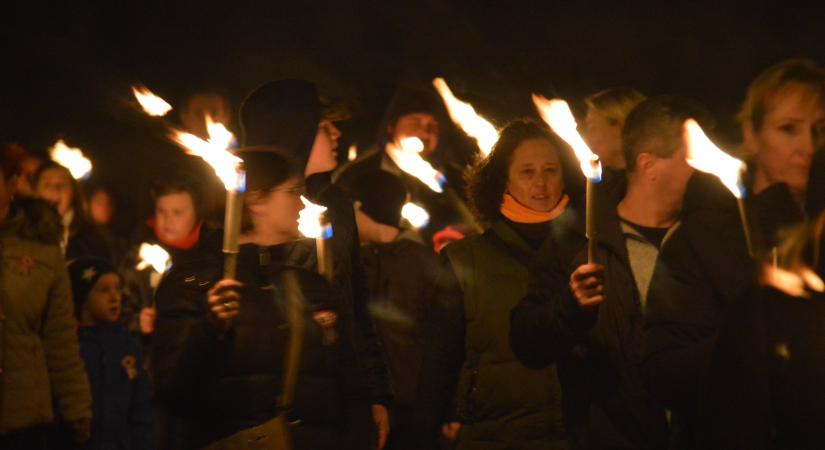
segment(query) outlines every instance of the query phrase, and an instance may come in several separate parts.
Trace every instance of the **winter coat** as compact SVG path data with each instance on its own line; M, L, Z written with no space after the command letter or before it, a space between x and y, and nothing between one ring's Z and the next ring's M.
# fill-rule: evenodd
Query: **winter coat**
M435 286L437 259L430 248L423 245L412 231L401 232L397 239L389 243L364 245L361 250L363 265L369 282L370 310L386 354L396 406L412 407L416 402L416 391L424 350L423 326Z
M790 297L771 288L761 288L749 291L731 306L721 327L708 372L707 389L701 411L702 426L698 448L713 450L820 449L825 441L825 353L825 336L822 332L822 324L825 319L825 295L814 293L810 299Z
M284 271L293 271L298 275L305 301L305 325L299 375L292 408L287 415L296 449L351 448L366 448L368 444L356 445L356 439L366 437L361 424L367 423L368 411L351 342L338 327L340 321L333 321L334 331L323 331L320 322L322 314L335 314L335 293L317 273L301 268L312 263L315 252L313 241L303 240L300 245L292 243L266 248L243 244L238 262L237 279L245 285L241 289L240 312L228 332L222 334L208 323L207 290L222 277L222 259L219 249L199 260L191 260L173 267L163 280L157 293L157 317L152 345L153 363L151 368L155 382L157 400L178 427L172 435L178 441L167 444L169 448L182 449L198 448L269 420L279 413L277 401L282 389L284 356L289 334L281 277Z
M333 277L332 284L334 289L340 293L338 309L340 313L342 331L353 340L356 353L363 376L361 378L370 394L372 404L388 404L392 397L389 381L389 374L380 341L368 309L369 291L366 275L361 262L360 245L352 199L339 186L331 184L329 173L311 175L306 181L307 195L311 200L328 208L325 216L333 226L333 235L328 241L328 249L332 256Z
M430 321L432 328L422 371L419 394L425 416L431 418L426 439L437 434L441 424L456 420L462 423L458 449L505 448L528 448L545 449L568 448L561 413L561 395L556 367L548 367L538 370L525 368L514 356L508 344L510 310L527 291L528 267L534 256L534 251L514 228L503 220L499 220L482 235L459 241L448 246L442 252L442 268L439 277ZM450 410L450 402L455 395L457 417ZM548 237L543 245L551 245Z
M52 423L57 413L67 422L91 418L91 399L88 382L79 353L76 322L69 280L59 243L61 224L53 208L38 200L18 199L13 203L9 218L0 224L0 353L0 434L35 426Z
M554 363L558 366L564 400L565 422L570 430L573 447L579 449L657 449L666 447L667 427L664 409L648 392L640 376L642 316L641 298L628 255L626 239L640 237L627 235L616 214L616 207L623 185L616 187L606 185L598 188L596 214L597 240L595 262L605 266L605 302L590 312L579 308L569 288L569 277L575 269L586 262L586 239L584 233L583 217L574 208L568 208L567 219L553 228L553 238L537 257L532 269L529 290L512 312L511 320L510 343L515 354L527 367L542 368Z
M726 308L756 283L756 267L748 252L736 201L716 178L705 174L697 173L689 181L684 200L681 225L663 247L651 283L648 299L644 341L644 370L652 393L674 412L675 432L681 446L694 447L696 428L699 422L697 404L714 343ZM746 206L756 254L768 254L777 230L801 219L801 213L784 184L777 184L748 199Z
M131 450L152 448L152 424L150 398L150 383L143 365L143 358L139 344L131 338L126 329L119 323L79 328L80 351L92 391L93 409L92 434L91 439L84 448L91 449L124 449Z

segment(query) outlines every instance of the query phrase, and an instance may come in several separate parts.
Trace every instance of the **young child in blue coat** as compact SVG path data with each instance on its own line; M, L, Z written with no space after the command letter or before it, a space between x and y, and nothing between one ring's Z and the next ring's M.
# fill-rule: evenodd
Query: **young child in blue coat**
M92 391L93 411L91 439L83 448L90 449L150 449L152 445L150 387L140 347L120 321L122 280L111 264L102 259L83 257L71 261L68 266L79 327L78 331L81 354Z

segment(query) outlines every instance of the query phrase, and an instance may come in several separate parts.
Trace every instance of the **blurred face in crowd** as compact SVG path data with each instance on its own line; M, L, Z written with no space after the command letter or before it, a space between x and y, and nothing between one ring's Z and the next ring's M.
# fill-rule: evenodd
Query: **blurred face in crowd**
M743 124L746 147L755 157L756 167L754 190L758 192L776 183L787 183L791 191L804 196L814 151L822 147L825 136L825 115L821 103L817 102L809 89L800 85L790 85L776 93L768 102L765 114L760 129L755 129L752 121Z
M105 225L111 222L115 209L114 198L107 192L105 190L99 189L89 198L89 209L91 217L95 224L101 225Z
M24 196L32 197L36 195L30 181L32 176L42 164L42 160L28 155L21 165L21 174L17 178L17 192Z
M268 237L270 241L279 241L292 240L299 236L298 225L299 212L304 209L304 205L300 198L304 191L303 181L299 178L293 178L266 191L259 191L248 193L247 203L253 226L256 234Z
M550 211L557 205L563 194L564 186L561 163L557 151L547 139L527 139L517 146L512 156L512 161L508 170L507 192L523 205L537 211Z
M332 171L337 165L337 155L335 151L338 145L338 140L341 135L340 130L330 121L326 120L322 120L319 125L313 146L311 150L304 175L308 176L317 173L322 173Z
M164 242L174 242L183 239L189 235L197 224L197 212L192 198L190 194L186 192L177 192L161 196L156 199L155 206L155 213L156 227L159 239Z
M604 165L613 168L622 169L626 166L621 149L621 134L622 128L620 124L612 124L606 117L593 107L588 107L585 123L585 131L584 135L591 150L599 156Z
M55 205L59 213L62 215L66 214L72 207L73 196L75 195L71 177L67 170L55 167L46 169L42 172L35 187L35 192L37 196Z
M408 137L417 137L423 142L424 148L421 153L422 157L427 158L438 147L440 131L439 123L433 115L428 113L412 113L401 116L388 130L394 141L398 142L402 139Z
M649 181L654 187L656 193L672 199L682 199L688 182L695 169L687 163L687 148L680 139L678 143L671 143L679 146L669 157L662 157L649 153L641 153L637 159L635 171ZM635 178L636 174L630 178Z
M83 323L87 325L105 323L112 323L119 320L121 309L121 301L122 283L120 277L114 273L108 273L101 276L97 281L89 293L82 315Z
M187 130L196 135L206 139L208 135L205 118L208 114L214 122L221 123L228 126L232 117L231 111L225 99L220 94L214 93L198 93L189 97L181 114L181 121Z

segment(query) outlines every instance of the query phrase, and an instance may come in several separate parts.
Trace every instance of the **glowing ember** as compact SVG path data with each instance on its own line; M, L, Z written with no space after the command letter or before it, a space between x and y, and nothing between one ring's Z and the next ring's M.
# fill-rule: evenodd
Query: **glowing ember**
M143 242L140 247L139 252L140 262L136 265L137 270L143 270L150 267L157 273L163 273L170 267L171 263L170 255L159 245L151 244Z
M327 211L326 207L312 203L305 197L301 195L301 200L305 208L299 212L298 227L300 232L304 237L311 238L316 238L321 237L325 239L332 237L332 229L331 224L323 224L323 214Z
M684 133L687 146L687 162L697 170L711 174L719 178L721 182L725 185L736 198L741 199L744 193L744 188L741 182L741 173L747 168L742 161L731 156L713 144L696 121L689 118L684 125Z
M412 227L417 229L426 226L429 221L430 217L428 212L420 206L413 203L406 203L402 208L401 214L403 218L409 222Z
M774 287L788 295L796 297L806 298L810 297L808 290L822 293L825 292L825 283L814 271L807 267L803 267L796 270L789 270L766 264L763 268L762 273L761 281L763 285Z
M172 110L172 106L163 99L152 93L151 91L144 87L138 86L133 86L132 90L135 97L143 109L149 116L162 117Z
M356 144L353 144L349 147L348 152L348 161L352 161L356 159L357 158L358 152Z
M498 132L492 124L477 113L471 104L462 101L455 97L451 90L443 78L437 78L432 81L434 86L444 101L453 122L462 128L466 134L476 139L479 148L485 157L491 152L499 136Z
M69 147L62 139L56 142L49 152L51 159L69 170L73 178L78 179L86 178L90 175L92 168L92 164L90 160L85 157L80 148Z
M439 172L433 168L431 164L422 158L420 154L424 147L423 143L420 139L413 137L409 137L400 140L402 141L398 144L392 142L387 144L387 152L390 157L401 170L418 179L432 190L439 193L443 192L443 185L445 181L445 177Z
M212 167L225 186L226 190L243 190L245 180L240 168L242 160L228 150L234 142L234 136L223 124L212 121L211 116L206 116L207 129L209 136L208 140L204 140L190 133L176 130L172 131L171 138L185 149L188 153L201 158Z
M577 123L567 103L563 100L557 99L549 100L542 96L533 94L532 99L542 119L550 126L553 131L571 147L580 163L581 169L586 178L596 182L601 181L602 168L598 158L587 145L577 130Z

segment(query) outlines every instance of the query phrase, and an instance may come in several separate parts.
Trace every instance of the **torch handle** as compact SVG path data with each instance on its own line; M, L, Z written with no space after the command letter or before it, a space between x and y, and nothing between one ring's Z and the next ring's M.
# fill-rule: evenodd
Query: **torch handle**
M588 264L592 264L595 259L595 248L596 244L594 210L595 206L594 199L594 183L592 180L588 180L586 186L586 222L585 226L586 236L588 241L587 246L587 260Z
M747 213L744 202L743 198L737 198L737 203L741 222L745 238L747 248L749 256L754 257L754 252L750 230L749 221L747 217Z
M224 266L223 279L236 279L236 271L237 265L238 253L234 252L233 253L225 252L224 255Z

